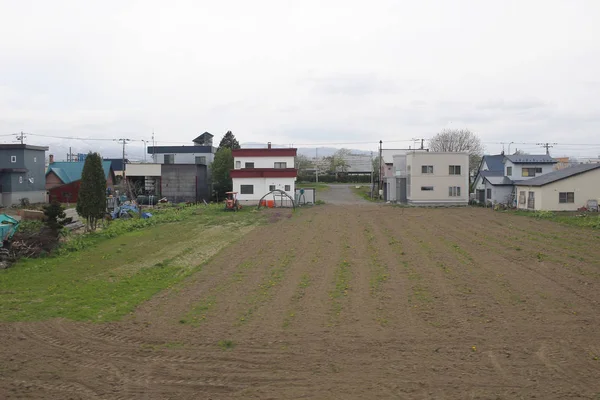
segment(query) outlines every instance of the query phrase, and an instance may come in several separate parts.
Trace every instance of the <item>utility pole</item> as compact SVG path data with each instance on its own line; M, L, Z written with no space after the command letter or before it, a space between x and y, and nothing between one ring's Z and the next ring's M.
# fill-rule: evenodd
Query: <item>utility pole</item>
M24 140L26 137L26 136L23 132L22 130L20 133L21 134L16 134L16 139L20 141L21 144L24 144Z
M69 147L69 153L67 155L67 160L68 162L72 162L74 161L74 157L72 157L76 154L72 153L72 149L73 148Z
M315 164L315 173L316 183L318 183L318 152L318 148L314 149L316 150Z
M379 143L379 175L378 194L378 198L379 196L379 192L382 188L383 186L383 182L382 163L382 140L380 140Z
M373 157L373 153L371 150L371 158L370 156L371 164L371 172L370 187L371 199L373 199L374 174L374 168Z
M117 140L115 141L117 141L123 145L122 152L122 158L123 178L124 183L126 178L126 174L125 169L126 171L125 162L125 144L131 140L127 138L122 138Z
M556 145L559 143L551 143L545 142L547 143L537 143L537 145L542 147L546 149L546 154L549 155L549 148L555 147L552 145Z

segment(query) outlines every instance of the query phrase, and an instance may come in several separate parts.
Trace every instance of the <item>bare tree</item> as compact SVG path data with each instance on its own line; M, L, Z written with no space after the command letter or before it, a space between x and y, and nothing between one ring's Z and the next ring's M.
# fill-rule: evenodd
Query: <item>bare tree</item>
M522 150L516 149L514 153L512 154L515 155L526 155L529 153L526 153L526 152Z
M484 147L479 137L469 130L467 129L444 129L429 141L429 147L431 151L440 152L465 152L469 153L469 171L472 172L477 170L484 151Z
M337 151L332 157L332 163L331 167L332 171L337 172L347 172L349 165L347 159L351 152L350 150L343 148Z
M307 156L300 154L298 154L295 159L295 168L299 170L300 171L305 170L312 167L312 162Z

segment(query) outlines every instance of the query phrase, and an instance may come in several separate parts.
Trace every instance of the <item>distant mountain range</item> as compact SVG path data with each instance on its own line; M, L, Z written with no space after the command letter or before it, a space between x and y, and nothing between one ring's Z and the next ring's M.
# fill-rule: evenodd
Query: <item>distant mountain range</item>
M319 157L327 157L333 155L340 148L328 147L298 147L298 155L303 155L310 158ZM263 148L267 146L265 143L246 142L240 144L242 148ZM372 152L363 150L349 149L354 154L369 154ZM279 148L288 148L291 146L273 144L272 147Z

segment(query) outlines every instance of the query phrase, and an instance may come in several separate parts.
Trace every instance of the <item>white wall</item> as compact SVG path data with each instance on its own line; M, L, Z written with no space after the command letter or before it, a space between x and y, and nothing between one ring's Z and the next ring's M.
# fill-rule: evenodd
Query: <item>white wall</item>
M275 185L275 188L286 192L293 200L295 193L295 178L233 178L233 191L238 193L238 199L242 202L257 202L262 197L270 191L269 188L270 185ZM253 185L254 187L253 194L241 194L240 185ZM285 185L290 185L290 190L285 191Z
M409 202L424 203L454 203L467 204L469 196L469 161L467 153L455 153L429 152L425 153L417 152L407 154L407 169L410 176L411 186L410 193L407 197ZM461 165L461 175L449 175L449 165ZM461 196L449 196L449 187L456 186L461 188ZM433 174L422 174L422 165L433 165ZM433 191L423 191L420 187L433 186Z
M281 157L283 156L276 157L234 157L234 168L238 170L238 160L240 163L240 168L245 168L245 162L254 162L254 168L274 168L275 162L287 162L286 168L294 168L294 157Z
M596 169L539 187L528 187L524 185L517 186L517 196L520 190L535 191L535 210L560 211L575 211L579 208L587 205L587 200L600 200L600 169ZM559 192L574 192L574 203L559 203ZM526 208L526 204L524 205L519 204L519 208Z
M145 163L143 164L126 164L126 176L161 176L161 164L153 164Z
M511 195L513 191L513 186L498 185L496 186L492 185L487 181L485 181L486 202L491 200L494 203L508 204ZM491 199L487 198L487 189L491 189Z

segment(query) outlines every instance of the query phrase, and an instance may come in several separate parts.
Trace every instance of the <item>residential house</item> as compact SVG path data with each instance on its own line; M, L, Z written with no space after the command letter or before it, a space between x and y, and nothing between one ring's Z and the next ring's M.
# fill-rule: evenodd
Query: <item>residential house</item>
M267 148L245 148L232 151L234 159L234 168L230 173L233 183L233 191L238 192L238 200L243 204L256 204L266 194L276 189L282 190L293 199L295 194L295 183L298 171L294 168L294 164L297 148L272 148L270 142Z
M553 167L556 162L550 155L496 155L494 156L484 156L481 166L474 183L475 196L475 200L480 203L516 205L516 196L514 187L515 183L533 178L553 171ZM500 158L502 159L500 168L498 162Z
M497 155L484 155L481 161L476 175L473 182L473 191L475 194L475 200L483 205L489 196L490 201L501 202L506 195L504 185L495 185L491 182L497 183L497 178L501 177L504 177L504 154ZM512 193L512 181L508 192ZM487 179L492 177L496 178L491 180Z
M418 205L467 205L469 193L469 158L467 153L457 152L432 152L412 150L404 154L396 154L392 156L393 162L393 176L384 178L384 198L388 201Z
M600 201L600 163L591 163L589 164L580 164L541 175L515 184L518 195L517 200L517 207L521 209L555 211L575 211L582 207L586 207L589 200Z
M48 147L23 144L0 144L0 206L7 207L20 203L22 199L26 199L31 203L40 203L47 202L44 177L45 161L45 153L48 149Z
M45 177L45 187L48 192L51 201L56 200L60 202L68 203L77 201L80 187L83 168L85 163L83 161L67 162L54 162L52 154ZM111 165L111 161L102 161L102 165L106 179L107 188L114 189L115 175Z
M205 132L192 141L193 145L189 146L149 146L146 152L152 156L153 163L166 164L197 164L210 166L214 158L217 148L213 147L213 135L207 132Z

